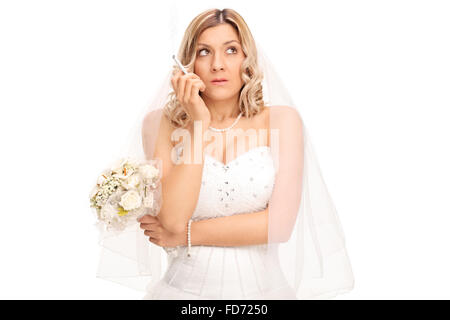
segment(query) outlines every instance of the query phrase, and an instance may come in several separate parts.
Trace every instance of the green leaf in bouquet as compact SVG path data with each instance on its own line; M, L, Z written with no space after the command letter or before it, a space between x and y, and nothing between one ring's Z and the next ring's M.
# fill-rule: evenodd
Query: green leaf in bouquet
M126 210L121 207L119 207L119 210L117 214L120 216L124 216L128 214L130 212Z

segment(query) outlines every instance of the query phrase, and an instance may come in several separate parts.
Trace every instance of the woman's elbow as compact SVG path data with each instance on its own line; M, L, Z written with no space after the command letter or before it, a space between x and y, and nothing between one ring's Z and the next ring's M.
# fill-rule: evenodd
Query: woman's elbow
M182 233L187 232L187 223L174 220L174 219L167 218L166 219L164 215L161 215L159 220L163 228L168 231L175 234L179 234Z
M275 237L271 238L271 242L276 243L285 243L289 241L290 237L287 237L286 235L282 235L278 237Z
M269 242L274 243L284 243L288 242L291 238L293 229L290 226L286 228L283 228L277 232L273 231L269 234Z

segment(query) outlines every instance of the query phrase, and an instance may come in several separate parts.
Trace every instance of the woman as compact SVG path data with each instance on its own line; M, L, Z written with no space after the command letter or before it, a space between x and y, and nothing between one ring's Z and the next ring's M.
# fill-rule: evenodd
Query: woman
M142 124L142 140L146 159L162 159L162 207L157 217L145 216L138 222L151 243L168 249L170 260L163 278L150 287L144 299L298 299L300 279L311 271L304 261L311 252L302 251L311 237L319 256L310 260L319 261L322 278L330 260L337 269L337 277L344 280L329 287L319 284L317 290L309 288L303 291L305 298L327 293L334 295L353 289L353 278L348 263L342 236L328 246L321 231L334 232L309 220L310 238L300 239L307 216L297 218L299 211L307 204L314 204L314 200L306 201L304 192L309 190L309 181L305 181L305 170L314 170L305 165L306 136L302 121L296 109L288 105L267 106L263 100L262 80L264 76L258 67L256 46L250 31L241 16L231 9L205 11L196 17L187 28L178 56L189 72L185 74L176 68L170 81L174 90L164 108L147 114ZM297 268L293 274L285 274L278 258L278 244L295 244L292 264ZM328 218L334 226L339 224L330 208ZM326 259L327 255L340 258Z

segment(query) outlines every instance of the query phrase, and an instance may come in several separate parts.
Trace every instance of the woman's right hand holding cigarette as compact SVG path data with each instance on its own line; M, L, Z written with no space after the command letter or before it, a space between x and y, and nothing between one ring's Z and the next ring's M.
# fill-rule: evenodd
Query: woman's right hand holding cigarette
M205 91L206 87L204 83L196 73L190 73L184 74L178 67L178 71L174 72L171 80L173 89L174 89L178 101L181 105L191 117L193 121L202 121L205 130L210 124L211 120L210 112L199 93Z

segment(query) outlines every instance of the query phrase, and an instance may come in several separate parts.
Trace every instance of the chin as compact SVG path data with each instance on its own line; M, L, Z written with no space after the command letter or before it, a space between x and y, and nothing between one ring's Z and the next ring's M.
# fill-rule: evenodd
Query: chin
M228 89L220 89L214 88L211 90L209 90L208 96L210 99L217 100L224 100L232 98L232 97L236 94Z

